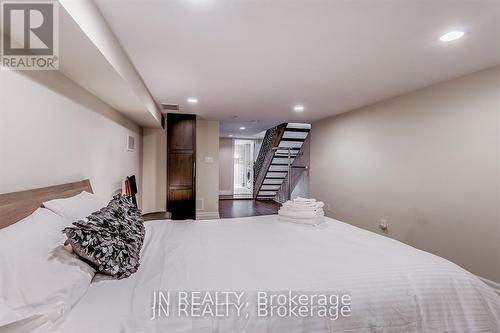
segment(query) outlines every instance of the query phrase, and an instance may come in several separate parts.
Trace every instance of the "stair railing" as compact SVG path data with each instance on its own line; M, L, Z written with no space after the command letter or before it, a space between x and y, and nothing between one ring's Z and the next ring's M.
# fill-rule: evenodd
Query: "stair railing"
M255 200L263 183L267 172L274 157L274 152L273 148L278 146L280 142L287 125L287 123L283 123L266 131L257 159L254 165L254 189L253 196Z

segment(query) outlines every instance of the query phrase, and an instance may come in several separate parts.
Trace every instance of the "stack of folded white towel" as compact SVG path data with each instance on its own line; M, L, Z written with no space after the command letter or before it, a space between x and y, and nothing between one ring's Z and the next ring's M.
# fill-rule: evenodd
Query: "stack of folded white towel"
M323 209L324 203L315 199L308 199L299 197L291 201L286 201L278 211L279 219L284 221L296 223L308 224L312 224L314 225L322 223L324 219L324 213Z

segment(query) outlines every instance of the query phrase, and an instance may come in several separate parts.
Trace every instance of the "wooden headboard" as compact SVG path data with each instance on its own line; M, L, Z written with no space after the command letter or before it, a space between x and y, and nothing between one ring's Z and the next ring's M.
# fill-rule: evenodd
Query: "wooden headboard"
M89 180L87 179L82 181L47 187L11 193L0 194L0 229L12 224L28 216L29 215L42 205L43 202L54 199L71 197L85 191L92 193L92 188Z

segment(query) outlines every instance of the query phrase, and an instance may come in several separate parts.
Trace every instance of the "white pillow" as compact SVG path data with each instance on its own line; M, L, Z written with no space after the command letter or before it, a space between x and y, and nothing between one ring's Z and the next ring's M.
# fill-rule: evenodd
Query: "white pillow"
M35 328L48 328L74 305L86 292L95 273L94 269L82 261L63 246L66 237L60 230L71 222L44 208L40 208L26 218L12 225L0 230L0 332L30 331Z
M43 203L44 207L63 217L73 221L83 219L92 213L99 210L104 207L107 206L108 202L97 195L84 191L79 194L72 197L61 199L56 199Z

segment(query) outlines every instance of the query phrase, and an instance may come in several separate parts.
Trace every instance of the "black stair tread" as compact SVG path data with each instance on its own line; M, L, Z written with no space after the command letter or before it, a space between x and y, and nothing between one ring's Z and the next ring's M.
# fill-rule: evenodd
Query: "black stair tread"
M305 140L305 138L283 138L282 136L281 141L297 142L304 142Z
M269 165L273 166L271 165L278 166L288 166L288 163L272 163Z
M302 128L287 128L289 127L285 128L285 134L287 131L294 132L310 132L310 129Z

